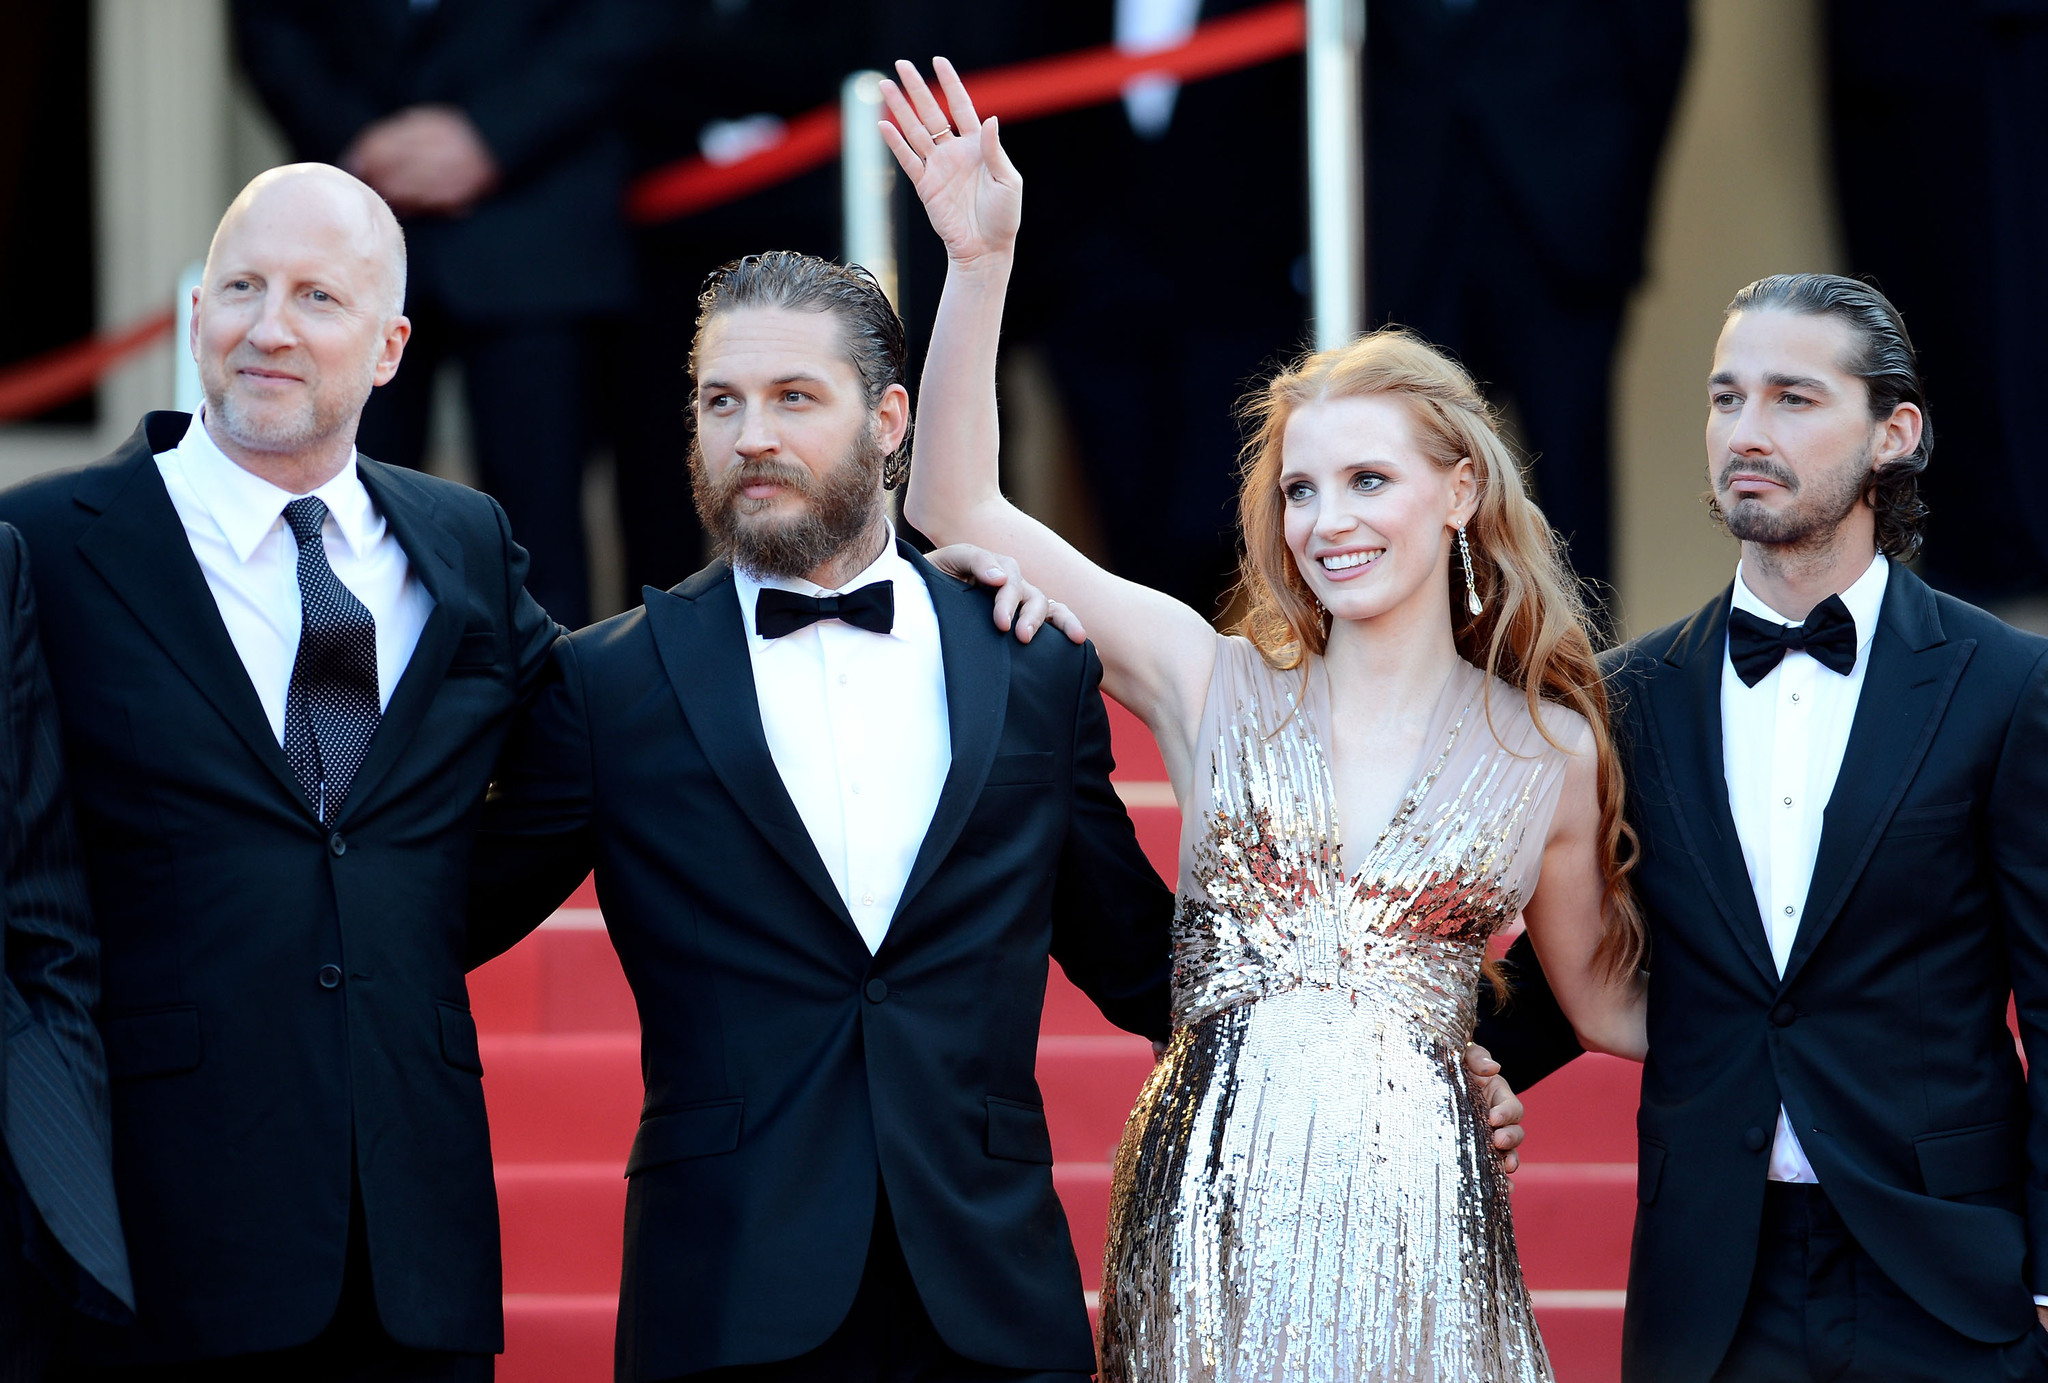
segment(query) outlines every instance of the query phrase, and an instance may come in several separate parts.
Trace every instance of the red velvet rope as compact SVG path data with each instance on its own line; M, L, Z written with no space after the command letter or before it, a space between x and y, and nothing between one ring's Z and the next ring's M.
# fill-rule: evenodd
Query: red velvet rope
M105 374L132 356L153 347L160 338L173 332L174 312L165 310L110 333L105 333L51 351L0 371L0 423L31 417L68 402L90 391Z
M1114 98L1131 79L1152 74L1193 81L1266 62L1301 50L1305 41L1305 15L1300 0L1285 0L1215 19L1200 26L1184 45L1136 56L1109 46L967 74L964 78L980 114L1019 120L1085 107ZM781 141L747 158L719 166L695 156L645 174L628 190L628 218L642 224L657 223L707 210L828 163L840 153L841 131L838 106L820 107L791 120Z

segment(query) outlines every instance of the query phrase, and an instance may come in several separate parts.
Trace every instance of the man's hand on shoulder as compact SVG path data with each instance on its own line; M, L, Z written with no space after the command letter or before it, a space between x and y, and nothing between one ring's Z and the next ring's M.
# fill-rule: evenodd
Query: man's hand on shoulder
M1029 643L1040 627L1049 623L1078 645L1088 637L1078 618L1060 602L1051 600L1024 578L1016 561L971 544L956 544L927 553L927 559L942 572L992 588L995 593L993 617L998 629L1013 632L1020 643Z
M1522 1102L1499 1072L1500 1068L1485 1047L1470 1042L1465 1050L1467 1068L1480 1085L1487 1098L1489 1110L1488 1123L1493 1129L1492 1144L1501 1155L1504 1170L1511 1175L1519 1168L1518 1148L1525 1135L1521 1123L1524 1113Z

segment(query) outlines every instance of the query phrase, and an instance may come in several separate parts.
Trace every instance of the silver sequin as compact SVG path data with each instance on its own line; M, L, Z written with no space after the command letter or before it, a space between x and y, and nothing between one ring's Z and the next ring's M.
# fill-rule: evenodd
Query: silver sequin
M1328 763L1326 672L1273 673L1243 640L1223 640L1201 741L1207 780L1184 829L1175 942L1175 1038L1138 1099L1116 1158L1102 1305L1103 1383L1545 1383L1553 1378L1516 1257L1507 1180L1492 1149L1483 1098L1462 1068L1487 939L1513 919L1534 880L1566 757L1539 734L1520 694L1462 663L1441 696L1422 772L1375 845L1346 877Z

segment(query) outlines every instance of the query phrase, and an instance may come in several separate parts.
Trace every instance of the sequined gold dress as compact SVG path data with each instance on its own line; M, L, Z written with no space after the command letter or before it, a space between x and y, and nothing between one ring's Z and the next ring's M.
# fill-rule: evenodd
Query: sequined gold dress
M1567 760L1537 729L1522 694L1461 661L1442 694L1408 793L1377 840L1342 842L1327 759L1329 691L1325 666L1275 673L1244 639L1221 639L1198 747L1196 799L1184 815L1174 962L1174 1038L1131 1114L1116 1161L1101 1313L1103 1383L1520 1383L1553 1378L1516 1255L1507 1182L1491 1146L1484 1102L1463 1069L1487 939L1514 918L1534 881ZM1574 746L1585 727L1560 710L1551 735Z

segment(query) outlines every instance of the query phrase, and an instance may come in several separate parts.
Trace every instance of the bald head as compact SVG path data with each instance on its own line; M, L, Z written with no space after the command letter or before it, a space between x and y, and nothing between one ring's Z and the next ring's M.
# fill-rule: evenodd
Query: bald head
M400 223L382 198L365 183L340 168L321 163L297 163L269 169L249 182L226 210L214 234L206 260L209 280L225 240L232 247L242 237L294 240L314 252L326 255L376 286L386 317L397 317L403 310L406 281L406 248Z
M325 164L295 164L271 170L254 179L231 204L212 238L203 282L195 292L191 348L200 367L209 433L237 463L298 494L317 488L348 462L360 414L373 388L394 376L411 327L402 314L405 290L405 247L400 225L381 198L357 178Z

